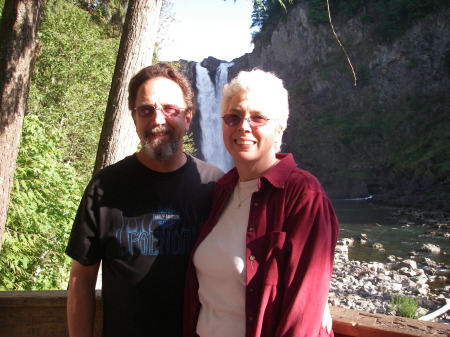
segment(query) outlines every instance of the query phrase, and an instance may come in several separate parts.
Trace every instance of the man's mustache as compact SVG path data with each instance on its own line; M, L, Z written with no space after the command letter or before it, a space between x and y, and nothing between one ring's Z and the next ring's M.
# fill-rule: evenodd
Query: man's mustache
M163 126L158 126L151 128L145 130L145 137L154 136L160 136L173 132L173 130L172 128L168 126L162 125Z

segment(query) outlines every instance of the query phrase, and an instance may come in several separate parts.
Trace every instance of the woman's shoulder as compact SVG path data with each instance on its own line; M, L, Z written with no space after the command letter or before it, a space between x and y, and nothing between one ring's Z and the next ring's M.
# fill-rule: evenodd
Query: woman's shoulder
M323 189L319 179L310 172L297 167L295 167L286 178L286 182L285 187L289 189L301 190L302 193L323 193Z

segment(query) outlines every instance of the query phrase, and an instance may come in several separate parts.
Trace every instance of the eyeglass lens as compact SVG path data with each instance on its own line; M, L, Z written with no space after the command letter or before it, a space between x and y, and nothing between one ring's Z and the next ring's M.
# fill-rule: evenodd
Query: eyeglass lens
M266 125L269 119L267 117L260 115L255 115L243 119L246 119L251 127L260 127ZM239 125L243 117L240 116L235 114L227 114L222 117L223 120L226 125L230 126L234 126Z
M142 117L146 118L147 117L152 117L156 111L157 110L161 110L164 115L169 118L175 117L180 113L181 109L176 105L163 105L162 108L157 108L153 105L143 105L136 108L137 113Z

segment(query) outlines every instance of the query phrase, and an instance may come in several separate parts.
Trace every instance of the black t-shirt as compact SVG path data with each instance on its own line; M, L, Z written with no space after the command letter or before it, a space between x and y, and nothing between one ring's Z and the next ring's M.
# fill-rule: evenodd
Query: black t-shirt
M102 170L95 175L85 190L72 230L66 253L75 260L84 265L92 265L102 260L102 294L104 311L103 328L103 336L137 337L142 336L173 337L182 336L182 317L185 275L189 254L197 236L197 227L206 220L210 210L211 198L215 183L223 174L220 170L213 166L190 156L184 166L174 172L164 173L153 171L143 165L132 155Z

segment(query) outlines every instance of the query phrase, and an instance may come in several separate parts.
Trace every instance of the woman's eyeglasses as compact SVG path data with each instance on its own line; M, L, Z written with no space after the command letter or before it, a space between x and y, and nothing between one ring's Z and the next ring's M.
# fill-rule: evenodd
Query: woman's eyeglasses
M274 119L269 119L266 117L262 115L256 115L245 118L240 116L241 115L233 114L228 114L221 117L222 118L224 123L229 126L236 126L240 124L242 119L246 119L250 126L251 127L256 128L261 127L267 124L267 122L271 120L276 120Z
M169 104L163 105L160 109L153 105L149 104L147 105L143 105L138 107L134 109L139 115L139 116L144 118L151 117L155 114L156 110L160 110L163 113L166 118L172 118L178 116L179 114L182 110L186 110L188 108L181 108L176 105Z

